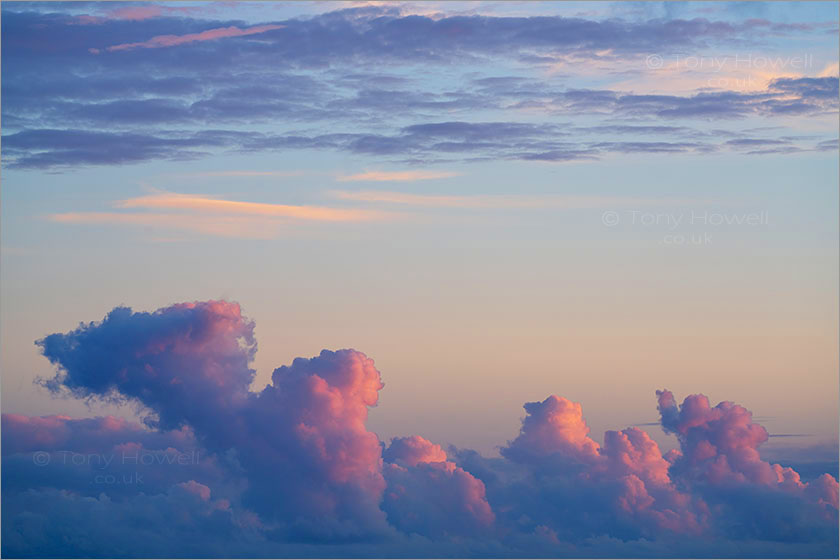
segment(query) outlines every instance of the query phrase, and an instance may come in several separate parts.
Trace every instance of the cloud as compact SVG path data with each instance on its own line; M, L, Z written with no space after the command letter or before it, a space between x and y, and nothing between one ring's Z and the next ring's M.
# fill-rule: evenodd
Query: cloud
M553 395L542 402L525 403L526 415L519 436L501 451L504 456L522 461L537 460L559 454L574 460L584 461L597 454L599 447L589 436L589 428L583 419L581 404Z
M86 25L94 25L103 24L111 20L141 21L147 19L163 17L176 14L188 14L200 11L202 8L199 6L188 6L184 7L153 5L138 5L111 9L106 9L104 16L94 16L85 14L77 16L70 21L71 24Z
M792 469L763 461L757 448L768 440L769 435L765 428L752 422L752 412L727 400L711 407L708 398L703 395L690 395L678 406L671 391L663 390L657 393L663 429L677 435L681 444L681 454L674 459L674 469L708 484L726 486L741 484L755 484L768 486L803 496L825 507L828 517L836 516L837 502L837 482L828 474L811 483L803 483L798 473Z
M105 165L132 163L154 159L165 159L184 160L197 157L200 153L197 149L217 147L228 141L222 138L202 138L198 136L182 137L169 137L138 133L118 133L75 130L39 129L23 131L4 136L3 141L13 167L30 168L50 168L84 164Z
M79 11L58 3L50 13L13 7L4 9L4 166L23 169L64 169L92 165L122 165L147 161L196 159L227 152L341 151L370 158L377 166L508 159L535 162L598 161L616 154L708 154L731 149L724 141L740 135L736 119L779 119L789 128L812 128L789 117L806 117L823 126L837 112L837 77L828 70L814 76L770 76L749 90L689 88L680 95L662 95L648 87L625 87L620 83L592 88L591 70L625 73L644 64L644 55L683 56L687 49L740 47L744 37L768 31L813 39L813 28L736 20L674 19L632 20L490 15L418 14L392 6L334 10L315 16L244 27L242 22L219 19L212 7L129 6L120 10L101 9L95 25L72 25ZM574 59L561 78L544 74L545 62L508 77L488 61L570 58ZM824 138L798 139L789 148L754 152L793 153L816 150ZM605 133L634 136L624 143L602 138ZM707 129L709 120L724 122L727 130ZM402 73L397 65L416 64L417 72ZM357 72L358 64L378 68L377 72ZM241 41L212 40L223 37L252 37ZM411 177L421 178L422 171L401 171ZM769 140L790 133L766 132ZM179 45L168 55L158 47ZM679 121L677 126L663 126L663 121Z
M702 92L684 96L672 95L637 94L606 90L570 90L559 94L551 101L533 101L527 103L529 107L558 112L580 111L595 114L618 114L637 117L652 116L670 119L712 119L741 118L752 115L772 116L792 112L800 114L816 114L836 111L838 106L837 98L830 93L837 91L838 78L782 78L771 81L764 90L751 92L729 91Z
M705 505L701 502L692 503L691 497L679 491L669 476L669 464L663 457L656 443L644 432L636 428L606 432L603 447L589 437L589 429L583 418L581 404L553 395L541 402L526 403L526 415L519 436L501 450L503 456L515 462L531 466L540 478L549 480L562 476L574 481L587 491L601 495L596 507L616 511L616 530L620 532L629 530L621 525L627 522L627 516L637 516L641 536L658 529L696 535L705 525ZM542 518L542 526L556 529L557 522L570 514L564 512L558 519L549 515ZM575 503L568 505L586 510L591 506ZM540 484L527 491L538 493ZM590 526L582 531L592 531Z
M512 208L592 208L642 205L649 206L671 205L710 204L709 200L667 197L659 198L549 195L442 195L420 194L390 191L331 191L332 195L340 199L374 203L381 203L422 207L504 209Z
M234 26L223 28L218 28L206 30L199 33L193 33L182 35L161 35L153 37L146 41L114 45L106 47L105 50L111 52L131 50L141 48L162 48L197 42L212 41L224 38L248 36L275 30L282 29L284 25L261 25L243 29ZM99 49L93 49L98 55Z
M840 85L836 73L833 75L814 78L803 77L799 78L781 78L774 80L771 84L772 89L801 98L814 99L822 99L836 102Z
M344 182L365 181L383 182L388 181L397 181L401 182L437 179L454 177L459 175L457 173L444 171L412 171L390 172L375 171L349 175L339 175L336 180Z
M189 195L165 192L159 192L154 194L118 201L114 204L117 208L131 210L156 210L165 212L71 212L51 214L47 218L56 223L80 225L105 225L128 226L185 231L206 235L248 239L271 239L288 232L291 225L310 222L331 223L358 223L390 219L392 214L373 210L332 208L328 207L245 202L228 200L200 195Z
M235 484L228 487L229 472L232 466L226 458L207 452L196 439L192 429L186 426L173 430L151 430L139 424L114 417L103 417L74 419L64 416L29 417L20 415L4 414L2 418L3 440L3 493L30 493L35 488L56 488L63 492L85 497L97 497L104 491L113 500L129 499L140 491L151 494L168 492L172 486L197 479L215 488L216 498L227 500L236 498Z
M180 176L201 177L292 177L304 175L304 171L268 171L246 170L229 170L223 171L202 172L185 174L179 174Z
M752 413L735 403L724 401L712 407L705 395L691 395L678 405L671 391L663 390L657 393L663 429L678 436L681 448L671 455L671 473L685 484L690 484L716 512L715 520L723 533L746 514L761 521L739 527L739 532L745 536L760 539L776 538L780 540L830 539L836 547L836 531L838 494L838 483L830 474L824 474L804 483L799 473L793 469L761 460L758 447L768 440L768 433L763 427L752 422Z
M420 463L446 462L447 458L445 451L438 445L431 442L420 436L411 436L393 438L389 446L383 453L383 457L385 461L403 466L412 467Z
M116 208L133 212L70 212L50 214L47 219L57 223L73 225L103 225L137 227L189 232L205 235L245 239L272 239L299 230L307 224L347 224L392 221L409 214L370 208L337 208L324 206L296 205L234 201L202 195L190 195L158 191L149 195L113 202ZM331 191L331 195L340 199L359 202L389 204L413 207L498 210L518 209L572 209L678 205L706 205L716 203L711 199L615 197L548 195L424 195L387 191Z
M272 219L236 216L190 215L171 213L128 213L106 212L68 212L49 215L48 219L57 223L76 225L104 225L137 227L173 231L182 231L196 234L239 239L267 240L276 238L289 231L284 224Z
M112 416L78 419L60 415L33 417L15 414L4 414L2 417L5 451L11 454L38 451L50 451L73 450L79 453L89 453L130 441L141 442L147 447L162 449L173 447L178 448L194 444L192 435L188 429L165 432L153 432L136 423Z
M445 449L419 436L397 437L386 446L365 426L369 408L376 405L384 383L372 360L357 350L327 351L276 369L268 386L253 392L254 325L234 302L212 301L176 304L148 314L117 307L102 320L38 340L42 353L58 368L55 376L40 382L58 395L123 402L140 409L143 425L112 417L74 419L64 416L3 415L3 554L13 556L134 556L188 557L217 555L272 557L375 556L695 556L837 556L837 481L827 473L804 481L794 469L762 461L758 449L768 436L743 407L725 401L712 408L703 395L688 396L680 407L668 390L657 393L663 428L677 434L681 448L664 453L644 431L634 428L606 432L602 446L590 437L580 404L558 396L527 404L520 434L501 449L502 457L486 458L471 450Z
M664 153L703 154L719 152L731 148L723 140L750 135L735 130L699 131L686 126L616 125L573 126L550 123L535 124L514 121L480 122L457 121L419 122L395 129L389 121L369 130L352 121L366 118L372 108L384 116L391 110L384 106L335 108L327 96L329 85L304 76L285 76L275 82L250 74L240 86L206 84L203 89L214 92L200 99L187 98L186 90L202 89L202 84L160 81L158 85L102 84L117 92L140 95L150 89L174 90L172 96L93 102L66 98L84 95L77 84L68 88L73 94L58 93L39 103L40 89L16 83L4 88L8 100L3 114L22 130L4 135L9 166L23 168L55 168L83 165L115 165L161 159L193 159L222 151L257 152L299 150L337 150L372 157L395 157L414 162L459 161L498 159L553 162L598 160L615 153ZM573 90L546 92L520 92L518 100L486 94L496 109L508 111L512 118L525 109L552 117L590 115L604 118L721 120L737 118L809 115L817 118L837 112L837 78L805 78L774 81L766 92L705 92L690 96L630 94L606 90ZM450 177L450 172L419 171L373 172L338 177L344 181L406 181ZM284 128L294 121L331 125L331 132L266 132L257 128L257 123L280 118ZM210 128L200 132L187 132L181 124L229 122L231 129ZM633 141L603 141L603 134L636 135ZM40 128L46 122L65 127L69 124L82 128ZM790 147L801 150L816 149L801 142ZM424 117L417 109L406 109L415 119ZM353 132L335 132L344 124ZM107 130L116 125L133 131ZM18 112L5 110L9 106L21 106ZM43 84L46 88L59 90L57 84Z
M394 438L382 454L385 461L384 473L387 484L382 506L388 517L389 522L402 531L438 538L462 535L489 536L489 531L495 520L495 516L486 498L484 484L471 474L450 461L441 447L419 436Z
M183 426L187 419L199 415L221 434L228 430L218 413L222 410L230 410L246 397L255 372L248 367L256 352L256 342L253 334L254 324L241 316L238 304L223 302L181 303L152 313L135 313L126 307L114 308L100 324L82 327L68 334L52 334L37 342L48 360L60 367L60 373L43 384L52 391L66 390L77 397L100 396L109 399L134 399L147 406L156 418L150 418L149 423L167 429ZM212 403L213 412L204 408L204 400Z
M265 216L331 222L364 221L383 218L384 214L371 211L310 206L301 206L233 201L198 195L189 195L174 193L160 193L120 201L115 204L120 208L143 208L177 210L187 210L197 212Z
M378 506L385 483L381 473L382 458L378 438L364 427L368 407L375 406L382 383L371 359L354 350L325 351L311 360L297 359L291 366L275 369L270 385L257 394L248 391L255 372L249 366L256 349L252 323L241 316L238 305L221 301L180 304L151 313L135 313L126 308L116 308L101 323L85 325L70 333L50 335L38 342L45 356L59 367L59 374L43 383L54 392L66 391L80 398L128 399L148 409L146 424L163 431L189 426L203 446L213 453L223 454L232 449L249 485L241 499L290 538L343 538L385 531L385 518Z
M386 464L384 470L387 486L381 508L386 512L389 523L401 531L415 533L434 538L449 538L464 535L489 536L496 518L486 498L484 483L451 461L422 461L412 465Z
M163 6L150 5L148 6L132 6L116 9L108 13L108 16L116 19L135 20L142 20L154 17L158 17L168 10Z

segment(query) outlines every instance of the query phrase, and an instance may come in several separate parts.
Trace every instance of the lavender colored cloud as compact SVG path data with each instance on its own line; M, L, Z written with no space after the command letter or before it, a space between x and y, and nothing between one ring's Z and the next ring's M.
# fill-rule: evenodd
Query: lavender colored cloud
M395 438L382 455L386 462L384 473L387 484L382 506L388 517L389 522L402 531L438 538L464 535L489 536L496 517L485 497L485 485L471 474L450 461L441 447L419 436Z
M658 392L663 428L678 435L681 448L664 453L644 431L634 428L606 432L602 446L590 437L580 404L557 396L526 404L521 433L501 449L501 458L486 458L471 450L445 449L419 436L395 438L386 446L365 425L369 407L376 405L383 382L371 359L356 350L327 351L276 369L269 385L257 393L248 389L253 378L254 326L233 302L212 301L178 304L148 314L117 307L102 321L45 337L37 343L59 372L41 383L57 393L123 402L145 410L145 426L112 417L83 419L3 415L3 553L7 556L506 556L812 556L829 557L837 555L837 481L828 473L805 480L794 469L762 460L758 448L769 436L744 407L724 402L712 408L702 395L689 396L680 407L669 391Z
M4 166L28 169L65 169L93 165L122 165L146 161L195 159L226 151L342 150L372 158L416 162L498 159L551 162L596 160L617 153L710 153L731 148L720 140L739 131L705 132L684 125L739 118L816 117L837 113L837 77L787 77L771 80L765 91L703 91L680 95L656 95L613 89L584 89L572 81L534 76L476 76L471 65L480 67L490 57L512 61L537 56L555 64L560 56L595 61L606 52L626 66L648 53L678 54L707 45L737 45L745 33L774 29L776 33L807 34L814 29L747 20L737 23L699 19L591 20L580 18L428 15L403 14L398 6L352 8L311 17L247 25L240 21L198 17L195 9L141 4L118 10L84 6L24 4L3 6L3 70ZM435 66L443 61L464 72L443 85L396 73L397 65ZM615 133L663 136L626 143L600 141L598 127L614 128ZM574 120L586 114L608 122L584 127L549 123L557 117ZM821 149L800 141L788 147L757 150L748 153L793 153ZM347 64L360 61L383 69L380 73L348 72ZM550 122L540 126L523 120L523 111L540 113ZM474 113L489 110L504 116L493 121L478 121ZM634 132L615 119L641 120ZM662 127L661 119L680 121L678 126ZM270 123L277 132L267 135L261 125Z

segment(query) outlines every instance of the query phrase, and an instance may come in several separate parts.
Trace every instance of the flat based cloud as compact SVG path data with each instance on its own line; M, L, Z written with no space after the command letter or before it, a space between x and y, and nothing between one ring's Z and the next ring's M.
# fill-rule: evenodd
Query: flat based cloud
M170 557L221 556L317 557L332 556L657 556L837 556L837 481L828 473L805 481L794 469L762 460L758 448L769 436L744 407L725 402L712 407L703 395L691 395L679 406L670 391L657 392L663 428L677 435L680 447L664 453L646 432L634 427L605 433L603 446L591 438L581 405L556 395L527 404L520 434L501 448L502 458L486 458L472 450L445 448L416 434L383 442L365 426L369 408L375 406L384 385L372 359L355 350L328 351L275 369L270 384L260 391L250 391L256 347L254 327L234 302L210 301L178 304L149 313L117 307L100 322L84 323L71 332L51 334L37 342L43 353L58 368L55 376L40 382L58 395L123 402L141 411L143 425L112 417L80 419L3 414L3 555L8 556L133 556Z

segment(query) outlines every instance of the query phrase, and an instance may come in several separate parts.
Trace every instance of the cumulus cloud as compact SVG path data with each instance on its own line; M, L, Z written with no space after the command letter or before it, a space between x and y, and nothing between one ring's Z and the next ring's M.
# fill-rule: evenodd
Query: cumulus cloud
M394 438L383 454L386 464L384 474L388 483L382 507L387 514L389 522L402 531L419 533L431 537L456 536L462 534L487 534L496 518L486 498L484 484L466 471L447 459L446 453L441 447L419 436Z
M603 447L589 437L589 429L583 417L581 404L553 395L541 402L526 403L526 415L519 436L502 449L502 455L511 460L532 467L537 481L530 489L539 493L540 481L561 478L563 484L575 483L598 497L596 509L606 507L616 512L616 521L621 524L630 516L637 517L642 535L654 529L697 534L701 529L705 509L703 503L693 503L689 496L677 490L669 475L669 467L655 442L644 432L634 427L617 432L611 430L605 434ZM549 515L542 519L542 526L559 529L558 522L564 522L570 511L565 511L559 516ZM569 503L566 508L588 509L591 503Z
M69 333L51 335L38 342L45 356L59 366L59 373L44 384L56 392L66 389L76 396L134 400L149 409L148 424L162 430L190 426L199 441L213 453L233 452L249 483L242 500L280 525L279 530L305 534L335 531L347 537L386 526L378 506L384 486L378 437L364 427L368 407L376 405L381 382L372 360L353 350L325 351L311 360L299 359L274 371L271 384L258 394L248 391L255 372L249 367L255 353L254 324L243 317L237 304L214 301L180 304L151 313L135 313L125 307L113 310L101 323L84 325Z
M391 443L383 453L384 460L390 463L395 463L404 466L412 467L422 463L430 463L445 462L448 458L442 447L429 441L420 436L411 436L409 437L399 437L392 439Z
M207 429L216 438L234 438L227 417L249 397L248 388L256 372L248 366L256 353L256 341L253 334L254 323L241 316L239 304L217 301L177 304L151 313L138 312L122 307L112 310L101 323L84 325L67 334L52 334L37 342L45 357L59 367L59 374L43 383L55 392L65 389L77 397L99 396L109 399L134 399L150 410L149 423L169 430L186 424Z
M473 556L837 556L837 480L827 474L805 480L794 469L762 460L758 448L769 436L744 407L725 402L712 407L703 395L688 396L680 406L669 391L657 392L663 428L677 435L681 448L663 453L646 432L634 427L605 433L602 445L592 439L580 404L555 395L526 405L520 434L501 448L501 457L489 458L470 450L447 449L420 436L396 437L387 445L365 426L369 408L376 405L384 383L371 358L353 349L330 351L277 368L265 389L253 392L254 325L234 302L212 301L177 304L149 313L118 307L101 320L37 341L44 355L57 366L56 376L40 382L57 394L129 403L143 411L144 425L113 417L79 418L3 414L3 554L7 556Z
M762 460L758 448L768 440L768 433L764 427L753 422L751 412L740 405L726 401L711 407L708 398L703 395L689 395L679 407L671 391L656 391L664 430L678 435L682 452L673 456L673 470L681 475L714 487L733 488L763 486L795 496L824 514L828 520L837 519L838 497L838 483L831 475L825 474L813 481L805 483L794 469Z

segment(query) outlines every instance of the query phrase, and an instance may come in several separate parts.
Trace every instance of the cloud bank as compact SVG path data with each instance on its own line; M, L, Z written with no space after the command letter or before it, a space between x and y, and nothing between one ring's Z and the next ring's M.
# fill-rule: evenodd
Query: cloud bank
M52 334L36 342L58 372L40 383L58 395L123 402L141 411L143 425L112 417L74 419L64 416L30 417L5 413L2 418L3 555L9 557L371 556L714 557L748 556L835 557L838 551L838 483L829 473L806 481L793 469L761 460L759 447L769 436L745 408L727 401L712 407L703 395L689 395L680 405L668 390L656 392L664 429L677 435L680 447L663 453L646 432L634 427L605 433L603 446L591 438L580 404L555 395L526 405L520 434L501 448L501 458L488 458L468 449L445 448L416 434L383 442L366 427L367 415L384 386L372 359L353 349L330 351L277 368L268 387L252 392L255 326L233 302L209 301L178 304L149 313L117 307L101 321L82 324L72 332Z
M821 143L834 140L838 100L837 54L820 39L837 33L834 22L791 25L752 18L735 21L669 18L625 20L615 17L512 16L496 14L412 13L407 6L366 6L274 21L280 11L264 10L264 21L250 23L222 18L213 5L177 7L146 4L117 9L67 4L10 3L3 5L3 165L24 169L63 169L167 160L193 160L219 154L328 150L367 156L372 162L427 163L506 159L545 162L592 161L628 153L737 154L788 154L822 150ZM733 52L762 64L700 74L683 67L664 73L646 63L647 56L669 61L711 55L734 59ZM826 57L826 72L779 54L779 44L787 54L792 46ZM369 172L350 175L344 180L401 181L441 178L408 172L404 175ZM738 150L728 139L781 142L770 149ZM614 139L632 128L635 137L631 143Z

